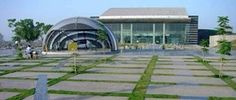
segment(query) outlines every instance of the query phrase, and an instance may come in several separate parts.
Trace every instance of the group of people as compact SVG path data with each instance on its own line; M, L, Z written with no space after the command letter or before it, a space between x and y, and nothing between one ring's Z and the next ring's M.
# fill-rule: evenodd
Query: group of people
M32 50L31 46L29 44L26 48L25 53L28 59L36 59L38 57L38 53L36 51Z

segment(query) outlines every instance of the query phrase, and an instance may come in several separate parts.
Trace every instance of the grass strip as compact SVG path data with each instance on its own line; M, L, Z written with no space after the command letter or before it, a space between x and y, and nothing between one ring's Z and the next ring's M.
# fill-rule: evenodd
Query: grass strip
M79 79L81 80L73 79L68 79L67 81L81 82L104 82L117 83L138 83L135 81L126 81L112 80L91 80Z
M146 94L146 96L144 97L148 98L169 98L176 99L180 97L181 96L176 95L172 95L162 94ZM158 100L159 99L157 99L157 100Z
M123 72L96 72L88 71L84 71L84 73L91 74L112 74L117 75L121 74L130 75L139 75L143 73L131 73L125 72L127 73Z
M48 62L44 62L37 64L33 65L29 65L21 66L23 68L20 68L12 70L5 70L2 74L1 72L0 76L5 75L11 73L23 71L23 70L28 69L35 67L44 65L45 64L51 63L59 61L58 58L57 60L53 60Z
M142 75L140 79L136 85L133 91L132 90L132 95L129 96L129 100L144 100L147 89L148 86L151 80L151 77L153 73L153 69L155 68L158 57L157 56L153 56L150 61L147 67Z
M232 79L232 77L228 76L223 74L222 77L219 77L220 71L215 68L206 61L203 61L203 59L197 56L194 57L198 60L196 61L199 62L203 64L205 66L211 71L214 73L216 78L220 78L222 80L226 83L227 83L228 86L232 88L236 91L236 84Z
M0 92L24 92L29 91L27 89L23 89L13 88L2 88L1 87ZM1 98L0 97L0 99L1 99Z
M209 97L208 100L236 100L236 98L234 97Z
M86 95L101 96L122 96L127 97L131 95L130 93L122 93L108 92L87 92L73 91L58 90L49 90L48 93L57 94L61 94L76 95Z
M24 98L34 94L35 90L34 88L26 91L21 91L20 94L17 95L9 98L6 100L23 100Z

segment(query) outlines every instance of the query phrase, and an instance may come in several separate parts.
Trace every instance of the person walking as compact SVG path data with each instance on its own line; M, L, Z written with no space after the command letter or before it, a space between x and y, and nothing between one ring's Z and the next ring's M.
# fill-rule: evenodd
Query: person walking
M32 58L32 49L30 45L28 45L25 51L27 58L30 59Z

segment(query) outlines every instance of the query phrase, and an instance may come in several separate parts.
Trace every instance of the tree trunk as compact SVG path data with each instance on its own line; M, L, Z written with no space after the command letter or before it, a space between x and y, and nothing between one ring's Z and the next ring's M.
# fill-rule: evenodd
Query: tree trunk
M223 65L223 57L221 57L221 62L219 74L219 77L222 77L222 73Z
M205 58L204 51L202 51L203 59L203 63L205 60Z

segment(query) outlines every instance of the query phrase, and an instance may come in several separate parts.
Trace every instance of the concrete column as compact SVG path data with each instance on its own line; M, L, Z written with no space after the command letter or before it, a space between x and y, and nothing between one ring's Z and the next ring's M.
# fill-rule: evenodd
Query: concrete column
M166 32L166 25L167 24L163 23L163 44L165 44L165 40Z
M153 44L155 44L155 35L156 37L155 28L155 24L153 24Z
M131 42L129 43L133 44L133 24L130 25L130 30L131 34L130 39Z
M120 43L123 44L123 24L121 24L120 36L121 38Z

